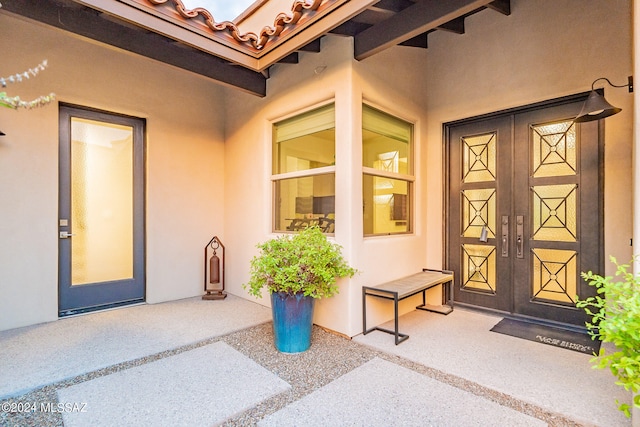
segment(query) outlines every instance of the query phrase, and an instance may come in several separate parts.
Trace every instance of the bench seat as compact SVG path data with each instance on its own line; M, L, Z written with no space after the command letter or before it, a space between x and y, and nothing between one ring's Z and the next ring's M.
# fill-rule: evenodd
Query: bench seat
M422 304L417 306L416 309L435 312L446 315L450 313L453 309L453 304L452 300L453 292L452 286L454 277L452 271L423 269L422 272L395 280L374 286L363 286L362 291L363 315L363 334L365 335L372 331L377 330L395 335L395 344L397 345L410 337L406 334L400 333L398 323L398 302L402 300L422 292ZM374 327L367 329L366 322L366 306L367 296L393 300L394 304L394 320L395 326L394 330L387 329L379 327ZM426 304L425 292L429 289L442 284L442 305L430 305Z

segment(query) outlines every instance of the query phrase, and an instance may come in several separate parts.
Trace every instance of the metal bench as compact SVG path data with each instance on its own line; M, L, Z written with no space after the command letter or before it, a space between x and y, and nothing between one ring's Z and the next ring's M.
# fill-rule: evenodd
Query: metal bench
M453 309L453 304L452 300L453 292L453 281L454 277L452 271L423 269L421 273L416 274L375 286L363 286L362 290L363 318L363 335L376 330L395 335L395 344L397 345L410 337L409 335L400 333L398 327L398 302L402 300L422 292L422 304L417 306L416 309L435 312L446 315L450 313ZM366 306L367 296L371 296L384 299L393 300L394 304L394 318L395 326L394 330L387 329L379 327L374 327L367 329L366 322ZM442 285L443 290L442 295L442 305L426 305L425 291L438 285Z

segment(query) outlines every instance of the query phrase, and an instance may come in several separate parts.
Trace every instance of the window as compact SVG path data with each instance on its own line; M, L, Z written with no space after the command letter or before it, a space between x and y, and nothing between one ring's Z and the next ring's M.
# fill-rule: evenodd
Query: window
M403 233L411 232L412 228L411 210L412 188L414 180L412 154L413 125L363 104L363 197L364 205L363 222L365 235L373 235Z
M272 179L274 188L274 231L298 231L310 225L319 225L325 233L333 233L335 228L335 106L331 104L283 121L275 123L273 127Z

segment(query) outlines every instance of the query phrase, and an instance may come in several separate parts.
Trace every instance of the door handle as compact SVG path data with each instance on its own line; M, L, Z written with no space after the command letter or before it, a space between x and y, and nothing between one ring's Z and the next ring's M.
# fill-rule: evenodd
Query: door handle
M502 216L501 227L502 248L501 255L503 257L508 257L509 255L509 216Z
M62 239L66 239L74 235L75 234L70 233L66 231L60 231L59 234L59 238Z
M516 216L516 258L524 258L523 243L524 245L524 216Z

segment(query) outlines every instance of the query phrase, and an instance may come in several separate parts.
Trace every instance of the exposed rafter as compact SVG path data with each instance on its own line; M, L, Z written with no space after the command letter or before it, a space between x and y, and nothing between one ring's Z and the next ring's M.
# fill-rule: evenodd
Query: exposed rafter
M383 9L397 13L410 6L414 3L410 0L381 0L374 5L377 8Z
M511 12L510 11L510 0L495 0L488 4L487 3L487 8L489 8L508 16Z
M465 17L463 16L450 21L442 25L438 26L438 29L445 31L450 32L457 34L465 34L465 25L464 23Z
M1 11L8 12L41 22L64 30L178 67L213 79L224 84L229 85L259 96L266 96L266 78L260 73L241 67L234 66L227 61L185 45L179 45L172 40L155 33L140 30L129 24L111 16L105 20L102 13L69 0L3 0Z
M424 49L428 48L428 33L423 33L403 42L399 44L403 46L404 46L424 48Z
M321 50L321 38L319 38L315 40L300 48L300 51L308 52L312 52L319 53Z
M428 31L436 28L473 11L488 5L492 0L423 0L397 13L388 19L365 30L355 36L355 58L361 60L390 47L408 40Z
M312 0L290 0L292 14L281 13L276 16L273 27L265 27L259 35L252 33L241 34L234 23L216 23L211 14L204 9L187 10L181 0L1 0L3 5L0 12L14 14L37 21L208 77L218 82L261 96L265 95L270 66L276 63L296 64L299 60L299 52L320 52L322 38L327 32L354 37L354 55L358 61L395 45L427 48L429 34L437 30L465 34L465 18L486 9L491 9L505 15L510 15L510 0Z

